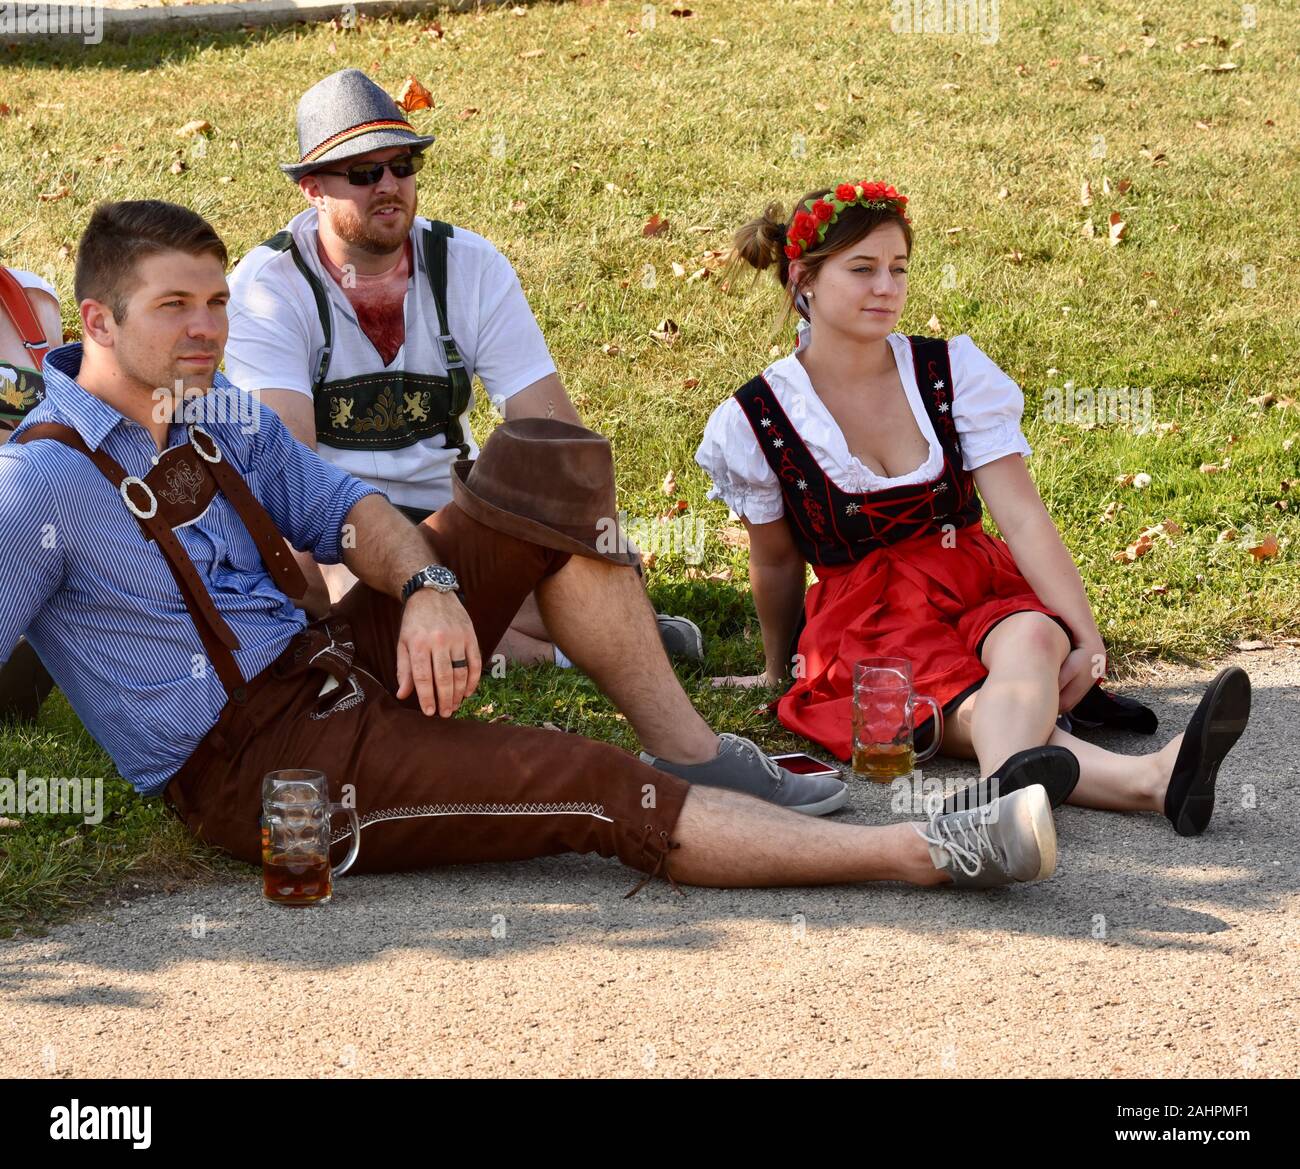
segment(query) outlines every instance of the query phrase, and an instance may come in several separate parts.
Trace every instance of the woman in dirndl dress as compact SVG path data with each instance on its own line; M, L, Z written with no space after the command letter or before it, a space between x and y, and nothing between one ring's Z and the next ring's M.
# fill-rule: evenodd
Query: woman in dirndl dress
M1001 794L1041 782L1053 801L1114 810L1163 812L1181 835L1198 835L1210 821L1217 767L1245 728L1250 706L1250 680L1240 668L1225 669L1210 684L1185 732L1154 753L1127 757L1083 741L1057 725L1105 676L1106 651L1077 570L1026 469L1022 391L967 335L945 340L894 333L904 308L913 235L904 197L885 183L848 182L808 193L789 219L775 203L736 233L735 255L758 270L773 269L792 309L807 323L797 350L773 363L714 410L695 458L715 483L709 498L722 498L744 522L750 538L750 579L762 630L766 671L741 683L778 685L795 661L794 683L773 705L782 725L850 759L853 666L863 658L894 657L910 660L915 690L935 697L945 712L941 749L948 756L978 759L981 778L995 778ZM1004 537L983 530L985 505ZM812 564L817 582L806 592L805 564Z

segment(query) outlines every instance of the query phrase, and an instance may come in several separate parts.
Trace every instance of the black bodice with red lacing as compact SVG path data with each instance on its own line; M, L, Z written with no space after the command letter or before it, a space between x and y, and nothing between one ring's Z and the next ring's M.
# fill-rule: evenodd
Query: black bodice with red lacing
M750 381L735 394L753 429L764 455L780 481L787 519L797 546L809 564L830 566L857 561L878 548L916 536L939 532L948 524L957 529L981 521L982 511L972 474L963 469L959 437L951 416L952 380L946 340L910 336L916 379L923 403L943 450L944 464L940 475L931 481L863 493L847 493L837 486L816 462L762 374Z

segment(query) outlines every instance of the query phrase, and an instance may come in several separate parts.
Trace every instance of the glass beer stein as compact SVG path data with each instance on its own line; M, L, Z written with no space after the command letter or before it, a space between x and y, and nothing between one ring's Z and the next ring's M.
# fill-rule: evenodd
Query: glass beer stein
M290 769L274 771L263 777L261 829L263 865L263 892L265 900L288 906L308 906L328 903L332 894L332 877L343 873L355 862L360 846L360 824L355 809L330 801L325 773L312 770ZM351 850L339 866L331 870L329 859L331 813L347 813L353 836Z
M852 712L853 769L856 773L874 781L887 783L896 778L912 775L915 765L929 759L938 751L943 736L943 712L937 700L914 693L910 661L899 658L874 658L860 661L854 665L854 698ZM933 711L935 735L932 744L922 753L917 755L914 745L915 709L918 703L928 703Z

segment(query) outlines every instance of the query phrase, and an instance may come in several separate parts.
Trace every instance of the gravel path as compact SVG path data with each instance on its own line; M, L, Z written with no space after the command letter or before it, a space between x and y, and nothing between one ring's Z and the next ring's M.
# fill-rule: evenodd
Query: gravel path
M1162 817L1063 810L1057 815L1061 857L1055 878L1035 886L971 894L890 886L757 891L690 890L680 898L661 882L624 901L636 877L613 861L578 857L341 880L332 905L302 913L264 905L256 877L114 904L36 938L0 943L0 1075L56 1077L490 1075L618 1076L769 1075L1290 1076L1300 1059L1300 925L1295 834L1300 653L1287 648L1239 655L1255 683L1251 727L1219 775L1217 815L1205 837L1179 839ZM1211 673L1163 667L1126 691L1144 696L1163 718L1158 743L1182 727ZM854 783L853 821L888 823L887 789ZM1120 740L1120 749L1137 750L1146 740Z

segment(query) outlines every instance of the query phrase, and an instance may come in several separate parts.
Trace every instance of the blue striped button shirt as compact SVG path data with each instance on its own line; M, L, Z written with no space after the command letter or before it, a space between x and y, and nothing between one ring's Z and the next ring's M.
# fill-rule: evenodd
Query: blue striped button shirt
M158 795L216 721L227 699L168 566L113 487L89 459L61 443L41 439L21 446L12 440L0 448L0 661L5 661L24 632L89 732L139 793ZM333 467L294 439L277 415L217 373L198 420L292 545L326 564L341 561L340 527L354 503L377 490ZM220 491L202 516L175 532L241 646L234 659L248 681L275 659L307 621L306 614L273 584L252 538ZM62 422L76 429L91 449L103 449L131 475L144 478L159 455L151 432L77 384L82 345L70 343L50 352L44 362L45 398L15 433L42 422ZM189 442L183 421L169 427L168 447Z

